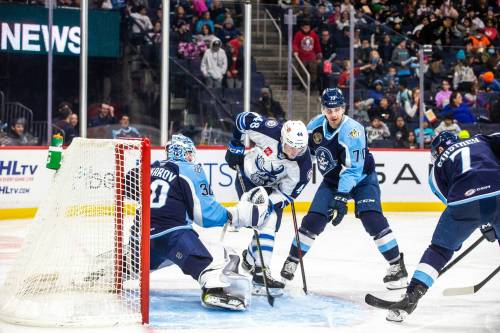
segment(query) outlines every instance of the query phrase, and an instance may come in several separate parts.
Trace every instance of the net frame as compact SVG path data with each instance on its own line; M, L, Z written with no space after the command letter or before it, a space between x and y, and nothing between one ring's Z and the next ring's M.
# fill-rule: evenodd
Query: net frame
M114 157L114 180L113 207L111 213L106 205L101 214L113 216L114 239L111 240L113 257L112 280L113 287L106 290L92 290L86 294L78 294L79 287L72 281L76 288L64 289L65 293L53 287L62 280L63 273L59 274L56 267L54 274L40 274L29 276L30 267L16 267L31 260L31 255L43 247L43 240L48 240L51 236L36 238L30 234L53 226L43 223L43 218L38 215L46 213L48 207L53 207L49 203L44 206L44 202L49 200L58 201L59 197L54 198L55 188L58 184L55 176L53 185L45 199L41 204L30 233L6 279L4 286L0 286L0 320L22 325L52 327L57 326L80 327L93 327L112 326L121 324L140 323L145 324L149 323L149 279L150 247L149 243L150 223L150 173L151 149L149 139L112 140L76 138L67 151L77 146L72 153L82 144L90 147L108 143L115 148L109 155ZM124 279L124 268L126 260L124 247L136 247L136 243L125 244L125 217L130 214L130 204L126 202L126 194L134 184L127 177L127 164L131 163L128 154L140 153L140 161L136 176L141 185L133 189L137 196L134 200L140 199L140 217L136 218L134 213L132 230L136 227L136 220L140 220L140 227L136 228L140 236L136 237L138 252L134 253L138 262L133 263L138 270L130 269L128 273L138 279L138 285ZM93 321L92 314L63 320L58 316L54 319L33 315L27 310L23 310L22 306L47 300L47 304L32 306L44 315L56 304L65 304L74 297L78 297L78 301L87 306L96 304L93 295L102 303L104 311L110 310L110 319L106 320L106 313L100 314ZM134 296L132 309L126 308L132 313L126 313L121 319L119 313L127 305L122 301L129 295ZM78 213L85 215L90 206L83 202ZM73 207L69 207L65 212L71 221ZM15 279L20 272L23 278L18 284ZM69 241L63 239L61 243L72 241L69 235ZM88 304L84 303L87 296L90 300ZM46 247L51 248L53 244L49 243ZM115 309L109 304L117 304ZM82 279L87 282L92 280L92 272L90 280ZM21 286L21 289L9 290ZM100 311L91 309L91 313ZM64 314L66 309L59 309ZM23 251L28 253L24 258ZM86 218L91 221L96 218ZM53 259L48 265L57 260ZM97 156L97 163L101 162ZM69 234L75 230L69 230ZM125 289L125 281L128 285Z

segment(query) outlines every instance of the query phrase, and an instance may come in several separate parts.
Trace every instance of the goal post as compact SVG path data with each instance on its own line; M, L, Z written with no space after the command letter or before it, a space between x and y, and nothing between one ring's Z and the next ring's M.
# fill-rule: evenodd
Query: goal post
M92 139L75 138L63 154L61 169L54 173L50 187L41 203L35 218L22 247L0 290L0 319L19 324L38 326L69 326L92 327L149 322L149 303L150 161L150 140Z

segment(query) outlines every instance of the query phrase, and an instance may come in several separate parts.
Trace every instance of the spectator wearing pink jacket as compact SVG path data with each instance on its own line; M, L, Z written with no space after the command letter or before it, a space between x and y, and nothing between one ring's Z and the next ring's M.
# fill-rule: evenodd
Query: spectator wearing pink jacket
M208 11L208 8L206 4L205 0L193 0L193 7L198 17L201 17L204 12Z

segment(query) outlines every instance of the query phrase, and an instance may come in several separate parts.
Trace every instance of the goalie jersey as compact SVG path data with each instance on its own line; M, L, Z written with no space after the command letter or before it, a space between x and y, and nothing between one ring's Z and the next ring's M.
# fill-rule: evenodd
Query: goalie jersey
M477 135L472 138L456 143L448 147L439 157L434 163L430 173L429 184L434 194L444 203L451 206L500 195L500 152L500 135L494 135L490 136L482 135Z
M223 225L227 222L228 213L226 209L216 201L201 165L182 161L169 161L154 162L151 167L151 199L150 203L151 213L151 234L155 235L181 229L191 229L193 222L202 227L214 227Z
M243 112L236 116L236 127L233 134L234 139L244 142L246 135L255 146L245 154L243 175L255 186L262 186L272 189L269 198L275 207L284 207L290 203L293 199L297 198L309 181L312 175L312 164L309 149L302 155L292 160L288 159L282 151L281 140L281 132L282 124L275 120L264 117L252 112Z
M363 126L359 123L346 115L344 115L343 119L338 128L334 130L328 125L328 121L324 115L318 115L310 121L307 127L309 134L309 145L312 154L316 156L317 166L327 184L336 188L339 192L348 193L371 172L374 171L375 163L372 155L369 151L366 142L366 135Z

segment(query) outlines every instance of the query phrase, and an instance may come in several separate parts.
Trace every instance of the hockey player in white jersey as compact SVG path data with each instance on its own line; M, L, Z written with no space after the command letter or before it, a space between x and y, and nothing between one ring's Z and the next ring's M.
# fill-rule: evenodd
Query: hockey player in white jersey
M153 163L151 170L151 258L150 267L152 271L174 264L180 267L184 274L189 275L199 282L202 289L201 301L203 306L225 308L233 310L245 310L249 304L251 284L248 278L238 273L239 256L226 252L226 260L224 264L215 264L211 254L201 241L193 227L193 223L205 228L222 226L228 221L234 228L249 227L262 228L266 222L266 218L270 213L267 192L261 186L243 194L241 201L236 206L225 208L216 201L201 165L194 162L196 150L192 140L182 135L174 135L171 142L167 147L167 160ZM133 237L138 237L132 228L132 238L130 243L134 244Z
M273 206L273 210L259 234L259 238L264 262L262 263L257 252L257 243L254 236L247 249L243 251L242 267L253 275L254 294L264 294L264 280L263 271L266 271L267 284L271 292L275 295L280 294L284 284L273 278L269 268L274 246L275 233L279 230L284 207L294 200L302 191L309 181L312 175L312 164L309 150L307 129L301 121L288 121L282 124L273 119L264 117L252 112L244 112L236 116L236 126L226 154L226 161L234 170L239 164L246 190L260 186L264 186L269 194L269 198ZM243 143L247 137L254 147L246 153ZM236 180L235 184L239 197L243 192L240 183Z

